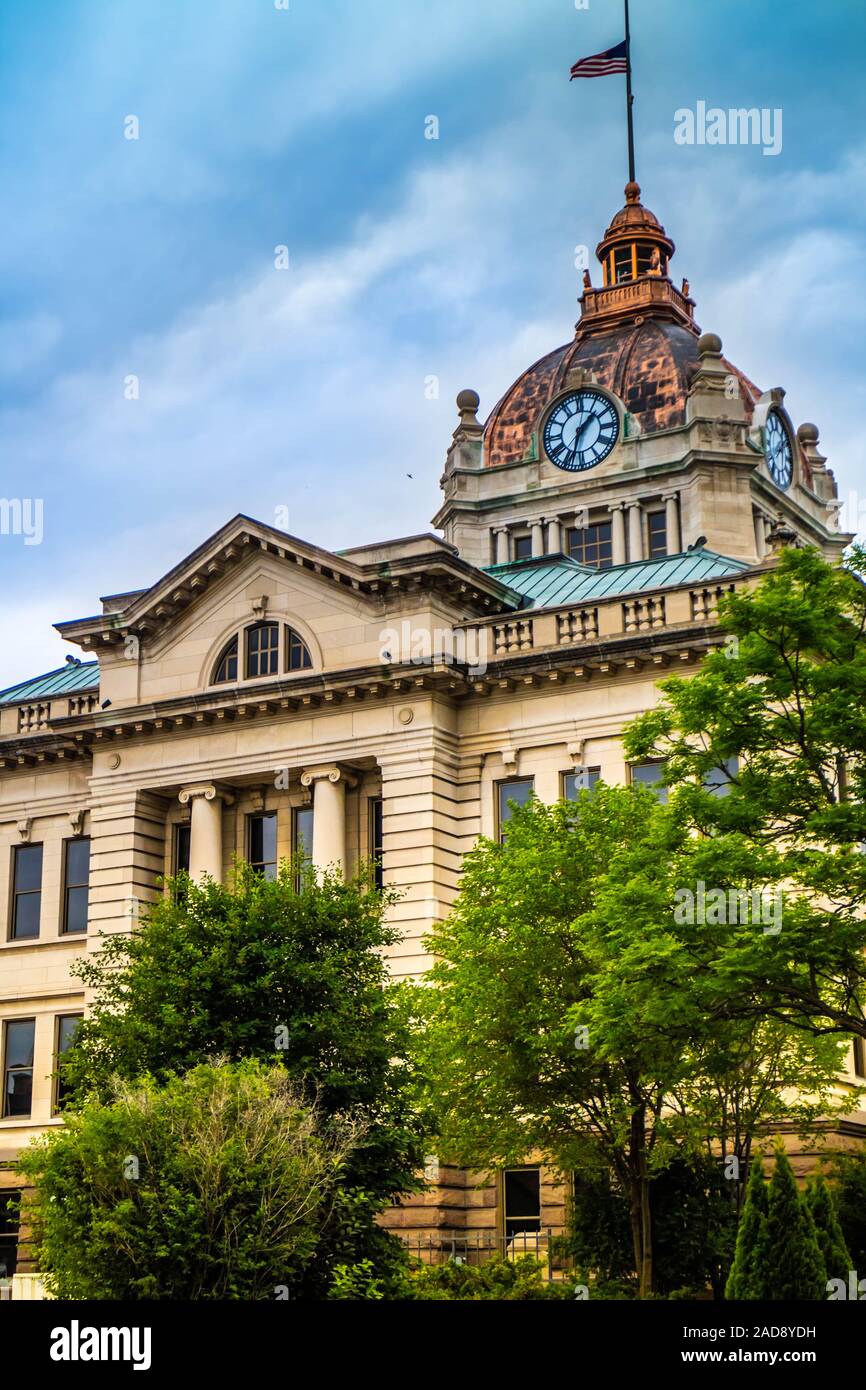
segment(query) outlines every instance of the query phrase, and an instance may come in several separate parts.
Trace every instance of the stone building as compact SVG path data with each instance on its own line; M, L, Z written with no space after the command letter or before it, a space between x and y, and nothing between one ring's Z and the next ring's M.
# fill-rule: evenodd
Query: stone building
M657 765L628 767L621 746L622 726L653 703L660 675L693 669L717 638L714 615L720 594L759 579L782 544L806 544L838 557L849 539L836 529L837 490L814 425L791 420L780 387L762 390L724 357L719 337L699 331L687 281L677 288L669 273L675 245L632 184L597 249L602 283L585 282L574 339L526 369L481 425L476 393L463 390L443 477L437 531L331 552L245 516L237 515L151 587L103 597L96 614L57 623L60 634L81 652L60 669L0 694L0 1071L0 1192L16 1189L15 1155L32 1136L61 1122L52 1070L87 1001L69 966L108 932L131 930L142 905L162 891L159 879L181 867L222 877L237 853L269 869L304 848L316 863L353 867L371 855L403 894L394 913L403 937L389 954L395 976L416 975L428 965L421 938L456 898L462 858L479 834L498 836L511 801L573 795L576 780L658 781ZM563 1191L533 1165L486 1182L430 1160L427 1191L390 1214L405 1232L488 1232L506 1239L562 1223ZM33 1261L0 1207L0 1257L24 1296ZM866 1072L862 1050L852 1051L847 1082ZM866 1113L848 1123L850 1134L866 1135Z

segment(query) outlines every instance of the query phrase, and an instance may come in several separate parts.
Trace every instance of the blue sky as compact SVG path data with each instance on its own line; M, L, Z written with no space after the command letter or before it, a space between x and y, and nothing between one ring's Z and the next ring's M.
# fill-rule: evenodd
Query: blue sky
M574 246L595 243L621 201L626 172L623 78L568 83L569 64L622 38L620 0L473 0L293 0L284 11L269 0L7 0L0 8L0 497L44 498L43 543L0 535L0 686L59 664L67 648L50 624L96 611L98 595L149 584L238 510L271 522L287 506L291 532L332 549L428 529L460 388L478 389L484 414L525 365L572 335L579 285ZM842 493L866 494L863 448L866 243L866 6L856 0L826 6L771 0L632 0L638 181L678 245L672 275L689 277L701 327L721 334L727 354L763 388L782 384L794 421L814 420ZM673 139L675 110L697 104L782 108L783 151L766 158L757 147L680 146ZM289 246L289 270L274 268L277 245ZM139 118L140 139L123 138L127 116ZM425 118L438 117L440 139L425 140ZM128 376L140 380L138 400L124 398ZM429 399L429 377L439 378L439 399Z

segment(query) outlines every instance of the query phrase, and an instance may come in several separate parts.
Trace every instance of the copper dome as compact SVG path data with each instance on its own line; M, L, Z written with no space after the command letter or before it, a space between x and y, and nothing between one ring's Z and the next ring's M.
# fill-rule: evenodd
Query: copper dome
M645 434L684 425L688 390L699 363L698 339L701 332L693 317L694 301L689 297L687 281L679 291L665 273L675 246L656 217L639 202L640 187L628 184L625 207L615 215L597 251L604 270L604 285L593 289L587 275L574 339L536 362L517 379L493 410L484 429L484 459L487 466L518 462L532 453L533 437L546 406L567 387L567 378L574 368L593 373L599 385L619 397ZM741 372L724 358L725 366L739 381L748 417L761 391ZM634 273L613 282L616 265L633 259Z

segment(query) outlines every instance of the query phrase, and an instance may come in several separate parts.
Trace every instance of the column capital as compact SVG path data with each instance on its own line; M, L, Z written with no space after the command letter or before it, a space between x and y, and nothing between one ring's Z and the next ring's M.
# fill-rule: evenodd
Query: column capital
M220 799L227 805L233 804L234 800L233 793L213 782L192 784L182 788L178 795L179 802L185 806L195 799L201 798L209 802Z
M623 501L614 501L609 504L609 509L611 513L622 512L627 504Z
M509 529L508 525L499 525L491 528L494 535L508 534Z
M302 771L300 778L302 786L306 788L313 786L318 782L327 781L335 785L342 782L349 787L354 787L357 783L357 779L352 773L335 763L314 766Z

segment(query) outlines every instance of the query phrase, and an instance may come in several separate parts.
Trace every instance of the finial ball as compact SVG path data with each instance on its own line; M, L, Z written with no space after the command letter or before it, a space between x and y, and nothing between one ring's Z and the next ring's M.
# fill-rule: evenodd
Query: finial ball
M722 349L722 343L721 339L717 334L711 333L705 333L699 338L698 345L698 350L701 355L708 354L716 355L721 353Z
M798 439L805 444L817 444L819 437L819 432L818 428L815 424L808 422L804 422L799 427L797 431Z
M626 202L630 204L639 203L641 191L639 184L634 181L629 181L625 187L625 192Z
M459 411L469 411L476 412L480 405L480 397L477 392L471 389L464 389L457 395L456 403Z

